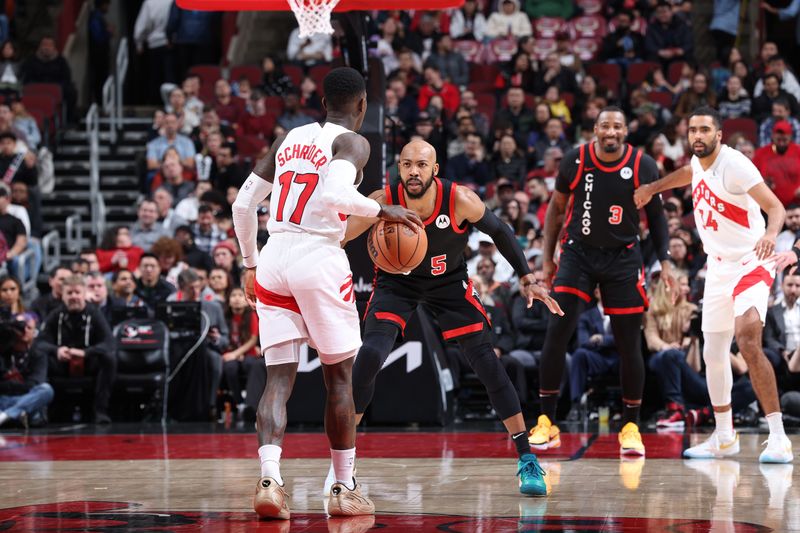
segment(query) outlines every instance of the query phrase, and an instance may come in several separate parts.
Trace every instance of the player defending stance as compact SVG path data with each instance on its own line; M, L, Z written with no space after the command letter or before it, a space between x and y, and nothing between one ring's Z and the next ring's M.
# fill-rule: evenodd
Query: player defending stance
M623 399L623 426L619 436L621 455L643 456L646 452L637 427L645 377L641 346L642 316L648 304L644 287L645 276L639 240L639 211L634 205L632 194L639 184L655 181L659 175L656 164L652 158L624 142L628 132L625 116L618 107L606 107L599 115L594 127L595 140L567 153L562 161L546 215L544 234L543 266L546 282L550 283L554 274L553 288L557 301L565 311L564 317L551 317L547 328L540 366L540 395L542 411L537 424L530 432L529 441L536 450L560 447L560 430L554 423L567 346L576 328L582 302L588 303L595 288L599 283L604 313L610 316L610 325L621 360L620 368ZM667 226L659 197L645 206L649 227L662 268L662 275L673 292L675 287L667 252ZM566 227L557 273L553 255L561 228ZM567 222L561 222L567 212Z
M642 205L658 192L692 184L695 223L708 258L702 314L702 324L707 385L716 420L716 429L708 440L683 452L686 458L708 458L733 455L739 452L738 434L733 430L731 404L732 372L728 353L734 336L748 367L753 387L766 415L770 431L767 448L759 456L760 462L785 463L792 461L791 443L784 432L774 372L762 349L762 331L766 316L770 289L775 276L774 265L768 260L773 254L776 238L784 223L785 210L751 161L741 153L721 143L721 116L712 107L702 106L689 115L688 139L694 153L690 164L653 183L644 185L635 194L636 205ZM766 230L761 210L768 214Z
M330 72L323 82L327 117L324 126L316 123L293 129L274 142L268 155L259 162L242 187L233 206L235 228L245 264L244 284L247 297L255 304L259 317L261 347L269 369L266 387L258 406L257 421L261 475L253 505L259 517L289 519L290 511L279 464L286 420L286 405L295 381L301 343L306 340L319 354L327 390L325 422L336 480L329 493L328 512L332 515L374 514L374 504L362 495L352 473L355 454L355 415L352 394L352 361L361 344L358 313L353 299L340 292L340 288L351 275L348 259L340 246L346 223L343 214L353 214L403 222L419 231L422 223L416 215L399 206L384 206L359 194L356 188L369 155L369 142L354 132L361 127L367 105L364 79L355 69L339 68ZM274 188L276 196L270 204L269 240L256 260L256 207Z
M424 219L428 242L427 254L422 263L408 275L397 275L378 270L374 292L368 305L363 343L354 366L353 383L357 423L361 419L374 394L375 378L395 344L396 339L419 304L424 302L437 318L445 339L458 341L470 365L486 388L492 405L508 430L519 454L518 471L521 493L539 496L546 495L544 472L531 452L518 397L490 342L489 320L467 275L464 253L471 225L490 235L502 254L514 267L530 306L534 299L542 300L554 314L562 311L544 288L537 285L522 251L509 227L498 219L473 192L452 182L437 178L436 150L426 142L416 139L402 149L399 162L400 182L397 187L375 192L370 196L378 201L406 206ZM354 238L370 227L376 220L351 219L347 229L347 240Z

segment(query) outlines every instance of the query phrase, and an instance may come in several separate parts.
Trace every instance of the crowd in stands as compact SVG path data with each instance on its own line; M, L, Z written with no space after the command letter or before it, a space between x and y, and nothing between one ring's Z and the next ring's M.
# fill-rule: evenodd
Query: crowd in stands
M782 50L771 40L764 41L752 62L733 46L739 12L731 23L729 2L717 1L712 25L718 59L710 65L696 63L690 2L653 0L483 2L467 0L461 8L446 11L376 12L370 29L371 53L379 59L386 75L385 138L390 167L403 144L413 138L424 138L436 148L441 175L473 189L515 232L538 277L544 216L561 160L578 144L592 140L594 120L606 105L619 105L628 116L629 142L655 158L662 175L689 162L686 116L697 106L708 104L721 109L725 142L750 157L787 208L787 223L776 250L788 250L800 234L800 85ZM280 133L323 118L320 81L341 52L327 34L303 39L293 30L285 49L265 57L259 66L227 77L190 67L210 61L211 52L198 35L218 33L217 15L181 11L169 0L145 0L138 18L133 39L153 70L147 91L159 105L149 134L136 224L109 228L96 250L84 250L72 265L50 272L50 290L26 308L20 298L20 283L10 276L0 280L0 301L42 331L36 341L28 335L15 353L27 353L24 400L39 408L53 397L40 366L49 357L52 374L65 371L74 360L86 359L85 372L98 374L94 408L97 421L107 421L108 391L114 376L113 363L107 361L108 313L86 311L94 306L155 308L162 300L200 301L214 324L204 346L210 387L198 412L214 412L217 388L223 386L251 417L264 370L258 359L257 319L247 306L240 285L241 264L229 207L252 165ZM710 404L705 384L698 316L702 300L706 258L696 232L690 189L664 195L671 255L682 291L674 306L666 294L647 228L641 227L650 301L643 332L649 379L658 384L658 426L674 428L708 421ZM513 271L486 235L474 234L470 240L468 269L495 324L496 352L512 377L522 402L535 410L536 374L549 313L539 301L529 308L516 289ZM57 53L46 38L35 56L19 66L10 42L0 48L0 91L12 96L11 106L0 104L0 172L12 167L12 192L0 186L0 232L7 238L9 271L14 275L13 258L36 232L35 209L24 229L9 210L9 199L32 198L36 185L34 156L19 143L35 137L14 94L31 74L57 80ZM787 414L800 417L800 306L800 276L790 272L777 281L763 341L778 376ZM575 408L599 382L614 383L619 361L601 301L595 299L580 318L563 385ZM729 358L736 377L733 396L734 410L742 419L755 420L754 397L743 359L734 344ZM53 332L70 324L84 332L72 344L54 340ZM260 245L267 239L268 204L258 209ZM4 407L7 418L18 419L25 409Z

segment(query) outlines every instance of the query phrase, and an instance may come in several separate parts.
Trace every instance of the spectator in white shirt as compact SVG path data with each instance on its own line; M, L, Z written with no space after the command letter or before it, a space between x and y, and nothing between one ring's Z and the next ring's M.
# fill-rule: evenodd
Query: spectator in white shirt
M145 55L149 70L147 77L147 96L149 104L159 102L159 86L165 82L174 82L173 75L172 53L168 46L166 28L173 0L145 0L136 19L134 30L134 38L138 55Z

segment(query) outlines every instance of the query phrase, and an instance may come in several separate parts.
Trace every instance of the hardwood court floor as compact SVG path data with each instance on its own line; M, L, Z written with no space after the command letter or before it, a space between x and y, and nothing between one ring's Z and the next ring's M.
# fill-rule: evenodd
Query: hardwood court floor
M800 531L800 484L792 465L759 465L757 458L764 435L742 434L742 453L732 460L684 461L679 454L691 442L682 435L644 434L649 458L632 462L619 461L615 434L565 434L560 449L539 454L552 490L547 498L523 498L517 491L513 453L505 434L492 432L455 433L451 432L366 433L358 435L358 475L379 511L375 519L325 520L321 487L330 461L323 433L293 433L286 436L282 472L290 491L293 516L291 523L257 522L249 505L259 472L254 435L237 433L187 434L79 434L52 432L44 435L0 433L0 531L38 531L68 529L86 531L303 531L361 532L373 527L388 531L712 531ZM800 437L792 436L795 450L800 450Z

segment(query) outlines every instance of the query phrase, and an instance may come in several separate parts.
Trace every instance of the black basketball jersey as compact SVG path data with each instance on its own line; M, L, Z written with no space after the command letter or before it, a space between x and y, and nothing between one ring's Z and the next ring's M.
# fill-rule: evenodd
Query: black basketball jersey
M435 207L430 217L424 221L428 245L426 256L417 268L412 271L409 276L431 279L460 270L466 271L464 252L467 247L469 223L465 220L461 227L456 226L455 205L456 184L448 180L435 177L436 194ZM386 203L390 204L406 206L404 192L402 185L399 180L395 183L390 184L385 187ZM379 271L379 275L398 276L406 277L401 274L388 274L383 271Z
M568 152L562 160L555 186L559 192L571 195L567 208L565 225L567 237L600 248L614 248L630 244L638 239L640 218L633 199L634 190L641 184L652 182L660 177L655 161L640 150L626 144L621 159L607 164L598 158L594 151L595 143L590 142Z

